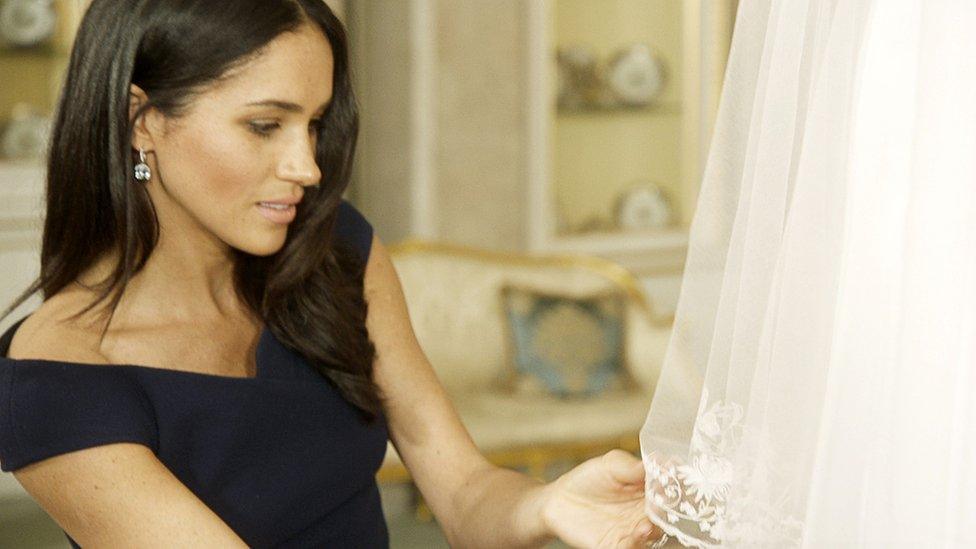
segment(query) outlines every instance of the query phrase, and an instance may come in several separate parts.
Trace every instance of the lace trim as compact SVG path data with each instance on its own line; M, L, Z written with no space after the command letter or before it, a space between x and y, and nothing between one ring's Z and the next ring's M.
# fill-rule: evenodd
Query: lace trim
M761 475L768 479L773 461L771 450L756 436L743 438L743 409L739 404L716 401L706 408L709 398L707 390L703 391L687 462L661 461L653 452L645 456L647 498L645 505L647 515L666 533L653 547L662 547L672 536L685 546L709 549L726 542L747 543L752 546L773 545L779 547L800 545L803 523L790 516L786 516L777 508L748 497L734 497L731 506L729 499L734 481L752 475ZM744 467L737 472L732 456L740 456Z

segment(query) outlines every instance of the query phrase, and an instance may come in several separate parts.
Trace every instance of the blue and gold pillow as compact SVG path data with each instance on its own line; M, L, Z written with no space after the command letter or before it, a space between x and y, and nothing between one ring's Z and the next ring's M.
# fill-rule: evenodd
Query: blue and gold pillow
M618 291L583 297L557 294L509 285L501 289L503 311L507 321L514 370L505 387L516 392L545 393L565 398L592 396L607 390L618 389L627 385L629 380L624 364L625 304L624 298Z

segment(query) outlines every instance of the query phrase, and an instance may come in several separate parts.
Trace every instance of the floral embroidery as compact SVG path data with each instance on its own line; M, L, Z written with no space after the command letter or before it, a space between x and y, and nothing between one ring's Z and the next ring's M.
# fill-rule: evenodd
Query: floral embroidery
M678 477L687 487L688 494L694 496L696 503L701 503L703 499L707 502L713 501L725 501L728 493L732 478L731 464L728 460L707 456L696 456L690 466L678 467Z
M799 546L802 523L765 504L738 497L730 498L734 481L750 474L766 474L772 462L770 451L754 433L744 439L743 428L744 411L739 404L716 401L709 406L708 392L704 389L692 438L688 463L662 462L652 453L645 456L648 497L646 511L665 530L665 535L653 547L661 547L673 536L685 546L711 548L729 540L754 546ZM742 469L737 471L733 460L741 457Z

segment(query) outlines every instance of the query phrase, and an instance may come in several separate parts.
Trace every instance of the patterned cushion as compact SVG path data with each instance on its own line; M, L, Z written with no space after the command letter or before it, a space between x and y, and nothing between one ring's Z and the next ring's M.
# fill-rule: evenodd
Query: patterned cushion
M585 296L564 295L509 285L501 287L502 306L507 322L512 370L504 385L505 389L521 393L548 394L566 398L592 396L607 390L621 389L631 385L624 366L625 300L617 291Z

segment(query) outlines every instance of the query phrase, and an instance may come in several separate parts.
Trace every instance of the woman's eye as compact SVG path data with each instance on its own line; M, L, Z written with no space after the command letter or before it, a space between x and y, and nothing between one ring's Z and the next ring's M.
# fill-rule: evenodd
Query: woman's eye
M312 131L317 131L322 128L321 127L322 120L320 119L315 119L310 122L309 126L309 130Z
M249 125L252 131L260 136L265 137L269 136L271 132L279 127L279 124L275 123L258 123L251 122Z

